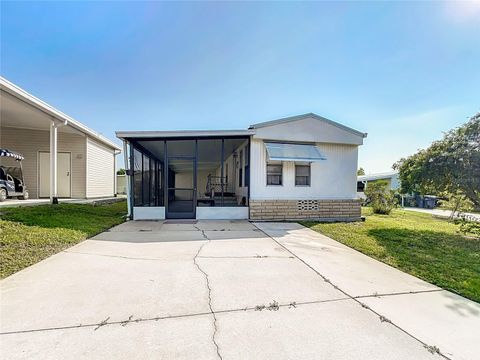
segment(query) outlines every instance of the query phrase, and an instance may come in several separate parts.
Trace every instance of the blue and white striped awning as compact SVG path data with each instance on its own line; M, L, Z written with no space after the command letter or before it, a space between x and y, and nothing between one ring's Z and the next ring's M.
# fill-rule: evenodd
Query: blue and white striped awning
M320 150L316 145L311 144L302 144L282 143L266 142L265 144L269 160L280 161L314 162L326 160L326 156L322 154Z
M10 157L16 159L14 160L19 160L19 161L24 159L23 155L20 154L13 151L7 150L9 149L4 149L0 148L0 157Z

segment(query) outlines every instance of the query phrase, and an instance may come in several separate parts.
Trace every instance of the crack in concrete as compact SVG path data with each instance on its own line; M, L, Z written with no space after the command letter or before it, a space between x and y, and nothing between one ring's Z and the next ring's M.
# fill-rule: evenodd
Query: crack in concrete
M260 259L271 258L290 259L294 259L294 257L292 256L278 256L260 255L256 255L254 256L197 256L197 258L202 258L221 259Z
M252 225L256 227L272 240L278 245L291 254L297 259L314 272L326 282L339 291L345 295L350 299L356 302L368 311L370 311L380 318L381 321L386 318L382 315L365 304L362 303L358 298L351 295L333 283L326 277L313 267L304 260L297 255L266 232L259 228L256 224L252 223ZM388 320L388 323L420 343L427 349L431 348L431 346L398 325ZM445 355L436 347L436 353L447 360L452 360ZM373 295L369 297L376 297L380 295Z
M214 319L214 332L212 340L216 348L218 357L222 359L215 337L218 330L216 324L217 319L216 314L244 311L258 310L262 305L251 307L213 311L211 304L211 290L208 275L199 265L196 261L197 258L262 258L271 256L227 257L199 256L200 252L207 243L211 241L205 233L205 231L193 225L202 235L206 242L200 246L194 258L194 262L199 271L205 276L208 291L210 311L190 314L186 314L162 316L147 318L138 318L134 319L132 314L125 320L109 322L110 316L98 323L84 324L46 328L1 332L0 335L6 335L24 333L81 328L94 327L95 331L101 327L105 326L118 324L124 326L130 323L135 323L171 319L212 315ZM258 231L263 233L288 252L293 255L288 257L272 256L270 257L287 258L296 258L312 270L326 282L347 296L341 298L325 300L298 302L293 301L286 304L273 303L273 307L277 310L282 307L297 308L297 306L330 302L353 300L360 304L361 306L377 315L382 322L389 322L398 329L419 342L431 353L436 353L446 359L450 359L446 355L442 354L437 346L430 346L406 331L357 299L376 297L413 294L443 291L443 289L434 289L430 290L375 294L370 295L352 296L334 284L302 259L279 242L262 230L257 227L254 231ZM157 258L140 258L112 255L88 253L70 251L64 250L64 252L120 258L138 260L164 260Z
M108 324L108 319L109 321L110 317L105 318L107 319L102 320L94 330L95 331L99 329L99 328Z
M221 310L210 312L212 311L187 314L171 315L142 318L134 318L132 314L125 320L108 321L104 320L100 322L65 326L59 326L47 328L32 329L3 332L0 335L8 335L24 333L28 333L48 331L73 329L95 327L101 326L118 325L125 326L130 323L136 323L154 321L173 319L195 317L216 314L232 313L237 312L253 311L257 310L260 305L261 308L262 304L255 306L250 306L239 308ZM299 306L333 302L349 300L351 299L347 297L342 297L342 298L297 302L293 301L282 304L277 304L279 308L295 308Z
M172 315L143 318L137 318L133 319L133 315L130 315L126 320L110 321L104 322L103 320L104 326L111 325L120 324L121 326L125 326L130 323L165 320L171 319L202 316L212 314L212 312L203 312L187 314ZM79 328L96 327L103 322L99 322L97 323L92 323L45 328L21 330L5 332L0 333L0 335L7 335L21 333L40 332L44 331L72 329ZM341 297L341 298L318 300L306 301L300 302L292 301L288 303L279 304L280 308L286 307L291 308L295 308L299 306L351 300L351 297ZM263 304L250 307L246 307L214 311L215 314L231 313L235 312L257 310L261 307L267 307ZM392 293L388 294L382 294L379 296L388 296L403 295L406 293ZM365 295L357 298L367 298L376 297L375 295ZM367 309L371 309L366 304L360 303L361 306Z
M208 275L201 267L197 262L197 258L205 245L211 241L206 235L204 231L199 229L202 233L202 235L207 241L199 247L199 248L193 259L194 263L197 268L205 277L206 281L206 285L208 293L208 305L210 309L210 313L212 314L213 318L213 325L214 331L212 337L212 341L215 347L218 358L222 360L223 359L220 353L219 345L216 340L216 335L218 330L217 327L217 319L212 307L211 289ZM198 229L196 225L193 226Z
M133 260L138 260L155 261L164 260L166 259L158 258L151 258L131 257L118 255L102 254L101 254L82 252L65 250L61 251L65 253L79 254L86 255L99 256L117 258Z
M358 299L366 298L379 297L395 296L400 295L409 295L427 293L445 291L442 289L431 289L429 290L409 291L400 292L382 293L376 293L368 295L353 296L353 298Z

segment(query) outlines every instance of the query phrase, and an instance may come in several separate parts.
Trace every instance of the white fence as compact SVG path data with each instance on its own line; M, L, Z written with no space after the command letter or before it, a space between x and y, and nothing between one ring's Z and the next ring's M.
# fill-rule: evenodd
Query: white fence
M116 175L117 177L117 194L126 194L126 183L127 183L126 179L126 175Z

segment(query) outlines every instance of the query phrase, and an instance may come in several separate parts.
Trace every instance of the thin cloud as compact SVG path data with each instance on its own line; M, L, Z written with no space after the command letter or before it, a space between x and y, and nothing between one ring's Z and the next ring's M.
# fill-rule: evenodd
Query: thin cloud
M447 19L457 23L461 23L473 21L480 21L480 0L474 0L472 1L456 1L446 2L443 9L444 15Z

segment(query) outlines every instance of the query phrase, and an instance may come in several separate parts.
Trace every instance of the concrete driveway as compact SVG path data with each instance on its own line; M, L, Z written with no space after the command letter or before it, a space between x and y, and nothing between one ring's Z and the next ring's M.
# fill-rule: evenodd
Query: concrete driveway
M15 359L106 359L442 359L480 359L480 305L443 290L367 257L337 242L294 223L251 223L244 221L200 221L192 223L138 221L125 223L11 276L1 282L1 308L0 345L2 358Z

